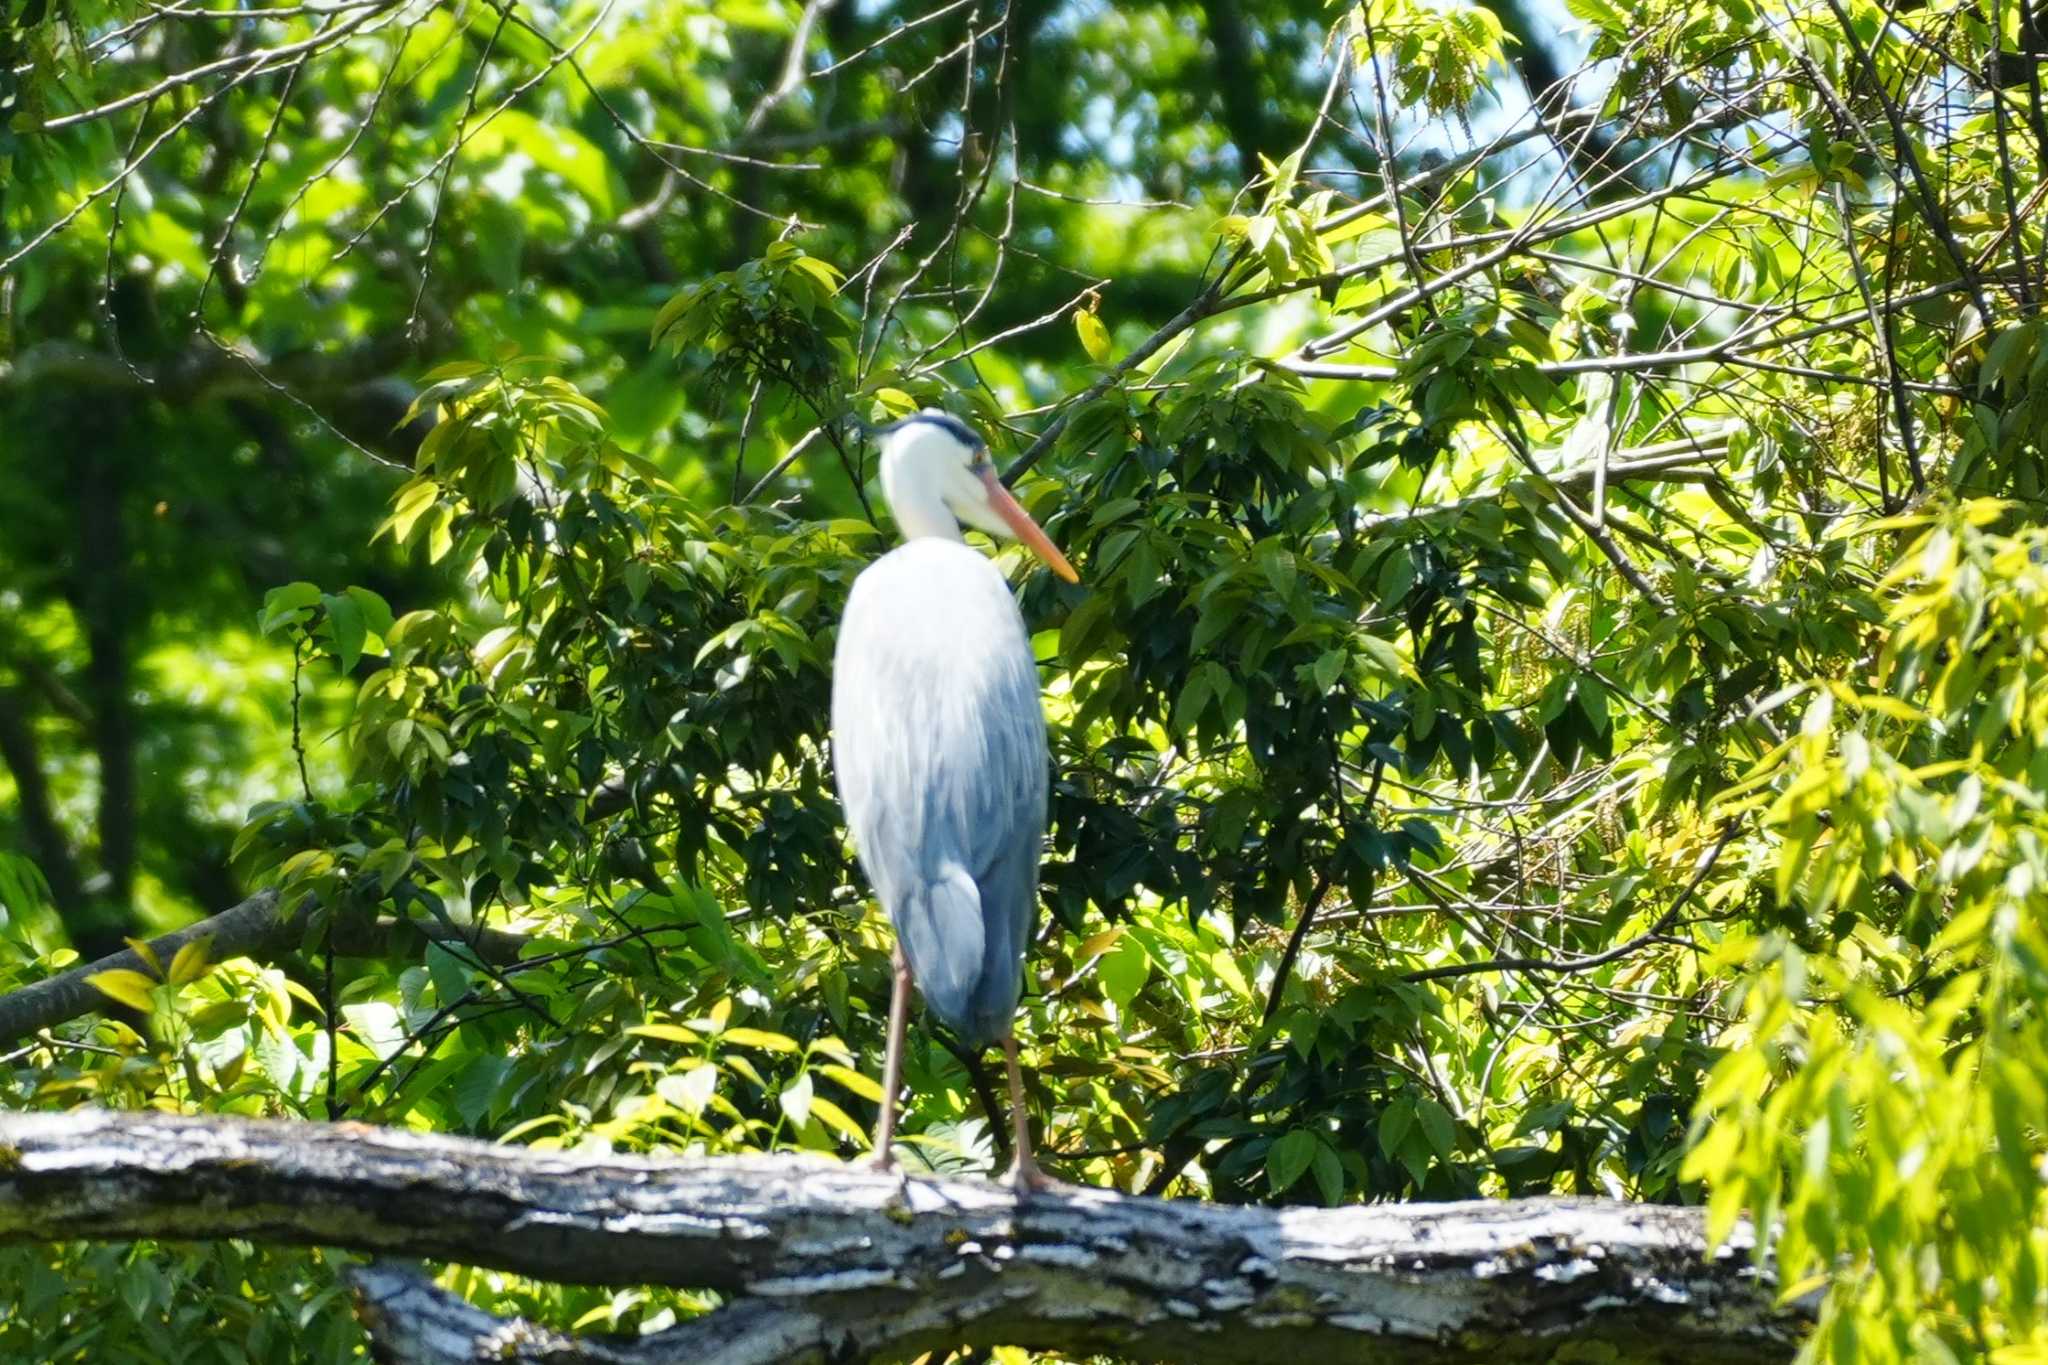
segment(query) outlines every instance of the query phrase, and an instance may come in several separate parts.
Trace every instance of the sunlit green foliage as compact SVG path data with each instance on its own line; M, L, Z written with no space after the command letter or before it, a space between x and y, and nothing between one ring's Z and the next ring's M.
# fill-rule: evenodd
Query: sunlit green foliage
M1547 83L1520 6L1022 6L989 15L787 5L462 12L435 6L277 19L263 41L323 39L318 61L143 115L224 125L119 181L129 123L77 114L215 53L224 29L181 23L145 52L83 60L97 12L11 34L34 135L5 134L8 372L0 396L0 714L22 846L69 832L65 867L0 856L0 988L63 968L79 944L275 885L306 930L275 962L193 954L99 982L125 1016L75 1022L5 1057L0 1098L379 1122L573 1149L863 1152L877 1090L890 939L844 847L825 726L833 630L853 575L888 544L861 426L934 402L978 422L1084 580L1065 586L1003 550L1043 664L1055 769L1041 934L1019 1023L1048 1164L1073 1179L1218 1199L1326 1202L1575 1192L1709 1204L1717 1229L1753 1215L1790 1294L1825 1291L1815 1359L2035 1359L2044 1349L2048 685L2042 100L2017 6L1576 2L1583 81ZM235 1248L6 1250L0 1342L86 1359L155 1359L195 1303L254 1323L219 1359L343 1359L354 1343L327 1258ZM905 1149L942 1169L993 1171L1008 1137L986 1059L916 1030ZM651 1330L708 1305L694 1295L555 1287L457 1267L445 1279L481 1303L571 1326ZM126 809L137 916L111 880ZM121 753L141 756L142 792L108 803Z
M1899 522L1911 534L1885 584L1893 590L1872 676L1814 687L1799 728L1748 777L1749 804L1778 835L1777 891L1816 916L1815 930L1761 949L1762 972L1707 1093L1689 1169L1714 1181L1716 1214L1724 1222L1745 1204L1782 1217L1778 1259L1786 1276L1835 1282L1823 1330L1837 1355L1963 1358L2029 1341L2039 1324L2045 1243L2040 1212L2048 948L2039 906L2048 889L2048 743L2048 540L2038 527L2012 534L2012 508L1983 503Z

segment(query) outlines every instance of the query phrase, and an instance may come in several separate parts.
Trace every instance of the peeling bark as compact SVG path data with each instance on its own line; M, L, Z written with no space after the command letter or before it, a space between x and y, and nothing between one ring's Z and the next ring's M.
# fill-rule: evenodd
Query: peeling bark
M720 1290L730 1303L716 1312L647 1339L581 1338L480 1313L398 1268L376 1265L354 1275L360 1311L385 1361L817 1362L966 1345L1000 1344L1194 1362L1254 1362L1312 1350L1333 1361L1550 1360L1564 1342L1610 1345L1635 1361L1786 1361L1809 1321L1810 1305L1781 1307L1746 1255L1747 1237L1710 1255L1700 1210L1572 1198L1316 1210L1230 1207L1077 1188L1027 1196L977 1180L911 1178L794 1156L667 1161L529 1150L380 1128L88 1111L0 1115L0 1241L235 1237L458 1261L564 1282L685 1286Z

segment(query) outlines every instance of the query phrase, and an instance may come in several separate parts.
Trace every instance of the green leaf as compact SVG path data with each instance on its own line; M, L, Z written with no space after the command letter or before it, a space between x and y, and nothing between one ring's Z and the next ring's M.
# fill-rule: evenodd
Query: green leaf
M1566 8L1570 14L1597 27L1612 33L1625 33L1629 28L1628 15L1609 0L1566 0Z
M1210 705L1230 695L1232 682L1229 672L1221 664L1211 660L1199 664L1192 672L1189 681L1176 702L1173 717L1175 727L1182 730L1191 730Z
M355 602L361 612L368 630L382 639L391 628L394 620L393 613L385 599L370 589L357 586L350 586L345 589L346 595Z
M127 935L123 941L145 964L156 978L161 979L164 973L164 966L153 946L147 940Z
M1320 1144L1315 1133L1307 1129L1297 1128L1287 1133L1272 1144L1267 1153L1266 1166L1269 1188L1272 1194L1282 1193L1292 1186L1308 1171L1316 1156Z
M650 329L650 345L659 344L697 304L702 297L703 289L702 284L692 284L677 292L659 311Z
M1326 1205L1336 1205L1344 1196L1343 1165L1335 1150L1325 1142L1318 1140L1311 1168L1316 1178L1320 1193Z
M829 293L837 293L843 282L843 277L836 267L820 258L808 255L800 255L789 261L789 268L807 274Z
M1118 427L1129 420L1127 402L1123 397L1113 394L1099 399L1076 412L1061 435L1059 447L1063 453L1086 451L1107 439ZM1109 515L1110 507L1097 508L1094 524L1101 525L1114 518ZM1118 500L1118 507L1128 503L1129 511L1138 507L1134 499Z
M457 1113L470 1128L480 1128L493 1112L502 1089L511 1072L512 1062L508 1056L488 1052L477 1054L455 1079L452 1086L453 1101Z
M458 956L439 943L428 945L425 955L426 965L434 985L436 1000L444 1006L462 998L470 988L475 975L471 967Z
M1400 655L1390 642L1373 635L1360 634L1353 637L1357 646L1381 675L1391 680L1400 679L1404 672Z
M1150 959L1141 941L1127 936L1119 940L1112 949L1100 958L1097 970L1104 994L1122 1010L1126 1010L1146 983L1151 971Z
M1332 649L1323 653L1312 666L1312 678L1317 691L1326 693L1332 689L1343 675L1348 662L1348 655L1343 649Z
M1407 546L1402 545L1389 552L1379 567L1376 585L1376 594L1382 611L1392 613L1404 603L1415 582L1415 568L1414 559Z
M2009 378L2006 372L2025 356L2025 349L2031 338L2031 329L2024 326L2011 326L2000 331L1990 345L1979 372L1979 390L1986 391Z
M322 597L322 604L327 614L332 643L343 673L352 672L360 659L367 632L362 606L351 596L329 594Z
M1288 547L1276 539L1267 539L1258 546L1257 557L1259 566L1276 593L1283 601L1292 597L1297 578L1295 557Z
M26 857L0 851L0 928L6 928L10 913L21 917L51 905L51 892L41 870Z
M448 362L434 368L421 377L419 382L424 388L453 380L464 380L484 373L490 368L482 362L473 360L459 360Z
M440 495L440 485L430 477L419 476L402 486L393 498L393 510L376 532L378 538L388 534L399 544L408 543L418 519L435 505Z
M410 1046L411 1039L403 1016L396 1006L386 1001L375 1000L342 1006L341 1014L356 1037L383 1061Z
M1432 1097L1424 1096L1417 1099L1415 1106L1416 1119L1431 1148L1440 1158L1447 1159L1453 1155L1455 1146L1455 1122L1443 1105Z
M435 503L425 517L428 541L428 557L430 563L437 563L447 555L453 547L452 529L455 511L445 503Z
M1391 1159L1397 1156L1409 1132L1415 1126L1416 1110L1414 1100L1404 1096L1391 1101L1382 1112L1378 1126L1378 1140L1382 1153Z
M314 584L307 582L294 582L267 592L258 619L258 634L270 635L282 626L305 619L304 613L322 599L321 590Z
M1070 613L1060 629L1060 655L1069 667L1077 667L1092 657L1110 622L1114 603L1107 592L1092 594Z
M800 1129L809 1121L813 1103L814 1085L810 1072L804 1072L778 1094L778 1106L794 1128Z

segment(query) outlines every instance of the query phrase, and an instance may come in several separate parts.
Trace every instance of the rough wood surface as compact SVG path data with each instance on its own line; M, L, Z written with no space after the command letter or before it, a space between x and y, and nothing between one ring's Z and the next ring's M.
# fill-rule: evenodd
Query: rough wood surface
M1660 1361L1789 1360L1807 1320L1802 1306L1780 1307L1739 1246L1708 1256L1698 1210L1569 1198L1314 1210L1231 1207L1079 1189L1025 1196L975 1180L906 1178L800 1157L653 1160L529 1150L365 1127L83 1111L0 1115L0 1241L236 1237L458 1261L564 1282L690 1286L723 1291L729 1306L658 1336L621 1344L494 1319L387 1265L357 1274L358 1301L385 1361L821 1362L963 1344L1006 1344L1194 1362L1272 1361L1311 1351L1326 1361L1551 1360L1566 1341L1619 1348L1622 1358Z

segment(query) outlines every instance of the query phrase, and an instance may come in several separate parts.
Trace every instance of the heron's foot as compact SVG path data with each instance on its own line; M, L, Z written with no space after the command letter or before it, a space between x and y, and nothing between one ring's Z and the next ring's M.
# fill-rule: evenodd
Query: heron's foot
M880 1210L884 1216L895 1222L908 1224L914 1217L911 1198L911 1175L896 1159L892 1151L886 1149L857 1163L857 1168L874 1174L893 1178L894 1188Z
M1030 1155L1026 1154L1018 1159L1004 1175L999 1178L999 1183L1009 1186L1020 1198L1035 1194L1054 1193L1075 1188L1050 1176L1040 1168Z

